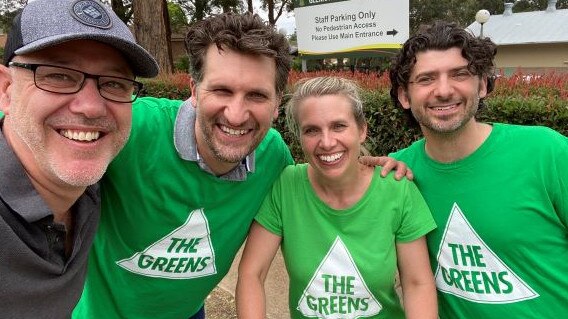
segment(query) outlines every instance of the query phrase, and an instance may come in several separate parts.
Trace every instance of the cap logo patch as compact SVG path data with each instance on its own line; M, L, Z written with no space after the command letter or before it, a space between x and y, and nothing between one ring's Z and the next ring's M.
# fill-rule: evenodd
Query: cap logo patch
M71 10L75 19L81 23L90 26L97 27L103 29L108 29L112 26L112 22L106 10L98 3L94 1L90 0L79 0L74 3Z

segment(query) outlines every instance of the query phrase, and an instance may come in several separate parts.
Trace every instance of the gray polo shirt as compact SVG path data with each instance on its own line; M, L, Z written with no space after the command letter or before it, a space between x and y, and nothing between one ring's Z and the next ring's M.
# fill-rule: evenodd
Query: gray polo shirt
M5 140L4 136L0 132L0 318L68 318L82 293L86 272L88 252L94 237L100 214L100 199L98 185L90 186L72 207L75 219L72 254L67 259L64 248L65 226L53 222L53 214L32 185L21 164Z
M196 112L189 99L180 106L176 119L174 130L174 141L175 147L180 157L185 160L197 162L200 168L208 173L213 174L211 170L200 156L197 149L195 133ZM242 160L243 161L233 169L225 174L217 177L225 180L236 181L242 181L246 180L247 172L255 172L255 154L254 151Z

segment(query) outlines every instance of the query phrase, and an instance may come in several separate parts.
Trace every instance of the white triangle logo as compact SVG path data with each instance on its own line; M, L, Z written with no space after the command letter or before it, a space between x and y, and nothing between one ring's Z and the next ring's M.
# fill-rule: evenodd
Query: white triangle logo
M351 319L368 317L376 315L381 311L382 307L369 290L344 243L338 236L311 279L300 300L297 308L304 316L331 319Z
M497 304L513 303L538 297L539 295L511 270L485 243L479 236L467 220L458 205L454 202L441 242L437 259L438 265L435 276L437 289L473 302Z
M188 279L212 275L217 273L215 265L215 256L212 248L208 223L204 213L202 209L197 209L190 213L185 223L181 226L151 245L142 252L138 252L131 257L117 262L118 265L130 271L144 276L173 279Z

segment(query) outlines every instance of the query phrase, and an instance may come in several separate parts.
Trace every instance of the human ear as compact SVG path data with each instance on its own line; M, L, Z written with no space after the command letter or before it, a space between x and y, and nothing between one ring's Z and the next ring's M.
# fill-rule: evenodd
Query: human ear
M197 83L192 77L190 80L190 86L191 94L190 101L193 107L196 107L197 105Z
M274 120L278 117L279 113L279 109L282 102L282 96L278 96L276 100L275 105L273 116L273 120Z
M482 76L480 80L479 88L478 92L479 98L485 98L487 95L488 76Z
M397 92L398 98L398 99L400 103L404 109L410 109L410 100L408 94L408 93L402 86L400 87L399 87Z
M0 109L5 115L9 113L9 109L11 97L12 75L9 68L3 65L0 65Z

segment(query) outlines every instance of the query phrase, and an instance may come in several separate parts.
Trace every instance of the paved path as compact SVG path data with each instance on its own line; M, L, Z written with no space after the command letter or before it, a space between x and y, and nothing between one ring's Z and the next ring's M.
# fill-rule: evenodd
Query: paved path
M267 297L267 319L290 319L288 307L288 278L280 251L276 255L268 274L265 285L265 289ZM230 271L208 298L206 305L207 319L229 319L236 318L234 307L234 296L237 279L237 268L240 260L241 250L238 254L234 261Z

